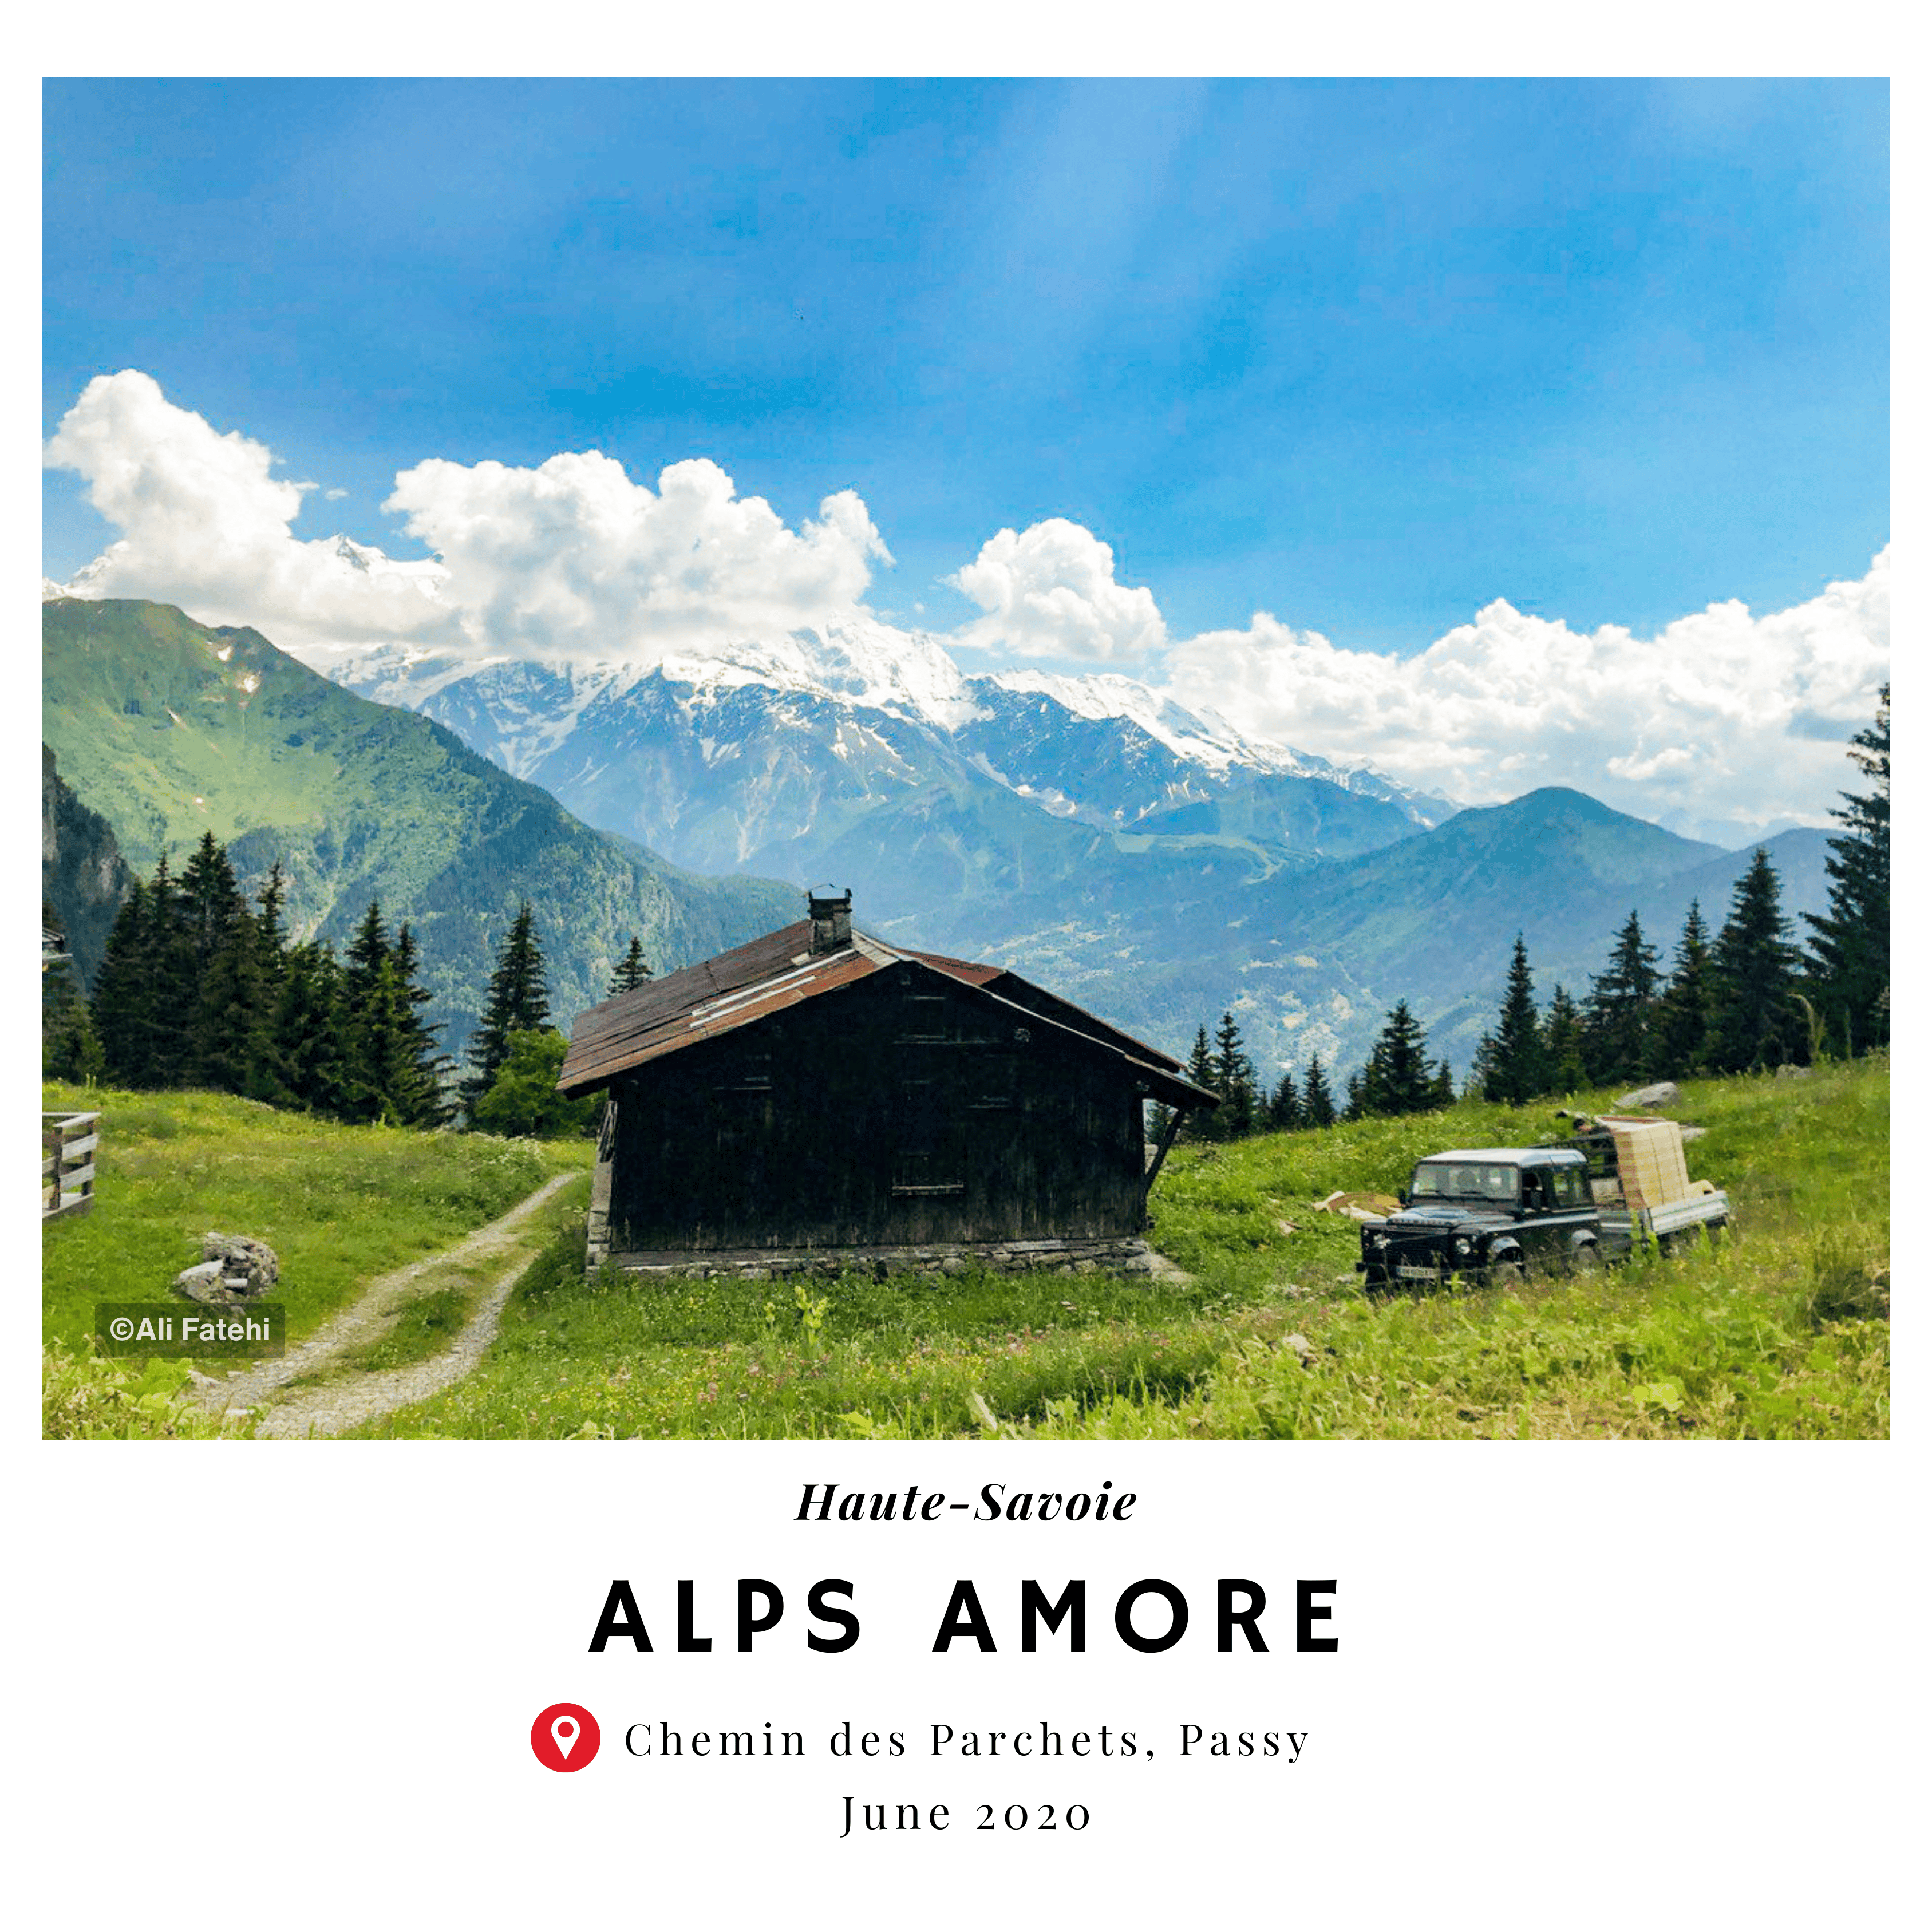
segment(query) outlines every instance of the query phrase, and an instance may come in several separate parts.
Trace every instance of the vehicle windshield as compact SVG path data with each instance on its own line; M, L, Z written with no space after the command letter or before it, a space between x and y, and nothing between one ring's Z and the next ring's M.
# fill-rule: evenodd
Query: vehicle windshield
M1444 1161L1420 1163L1415 1168L1412 1186L1412 1199L1418 1202L1443 1199L1514 1203L1518 1196L1519 1171L1513 1166L1484 1162Z

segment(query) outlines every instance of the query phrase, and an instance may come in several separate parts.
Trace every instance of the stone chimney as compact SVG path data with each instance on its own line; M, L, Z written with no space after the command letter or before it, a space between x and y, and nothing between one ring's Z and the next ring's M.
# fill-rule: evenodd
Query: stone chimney
M814 890L808 894L809 914L812 922L811 952L814 956L832 954L848 949L852 943L851 896L850 890L836 896L830 886Z

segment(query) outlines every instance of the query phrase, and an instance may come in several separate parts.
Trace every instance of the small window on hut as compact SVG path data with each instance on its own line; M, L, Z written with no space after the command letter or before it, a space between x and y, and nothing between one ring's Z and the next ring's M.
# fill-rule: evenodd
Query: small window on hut
M920 990L916 983L904 990L900 999L899 1037L902 1044L944 1042L952 1038L952 1009L950 1001L942 994Z
M982 1053L975 1056L970 1069L968 1104L970 1109L976 1112L1012 1110L1017 1104L1018 1068L1017 1057L1010 1053Z
M892 1192L896 1195L955 1194L964 1191L964 1154L957 1117L947 1104L948 1089L940 1081L909 1081L902 1084L894 1142Z
M769 1092L772 1085L772 1056L769 1052L744 1051L736 1054L722 1067L713 1085L717 1092Z

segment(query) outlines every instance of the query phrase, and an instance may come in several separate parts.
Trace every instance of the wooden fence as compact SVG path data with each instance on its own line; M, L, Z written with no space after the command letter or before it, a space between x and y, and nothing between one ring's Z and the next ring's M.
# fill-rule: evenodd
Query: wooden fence
M98 1112L43 1114L43 1219L86 1214L94 1205L94 1153L99 1144L100 1114Z

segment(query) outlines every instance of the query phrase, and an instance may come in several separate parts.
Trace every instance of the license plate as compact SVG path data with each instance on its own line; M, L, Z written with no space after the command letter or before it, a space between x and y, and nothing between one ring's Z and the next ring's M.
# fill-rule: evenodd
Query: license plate
M1438 1271L1436 1268L1411 1264L1398 1264L1394 1272L1400 1278L1432 1280L1438 1278Z

